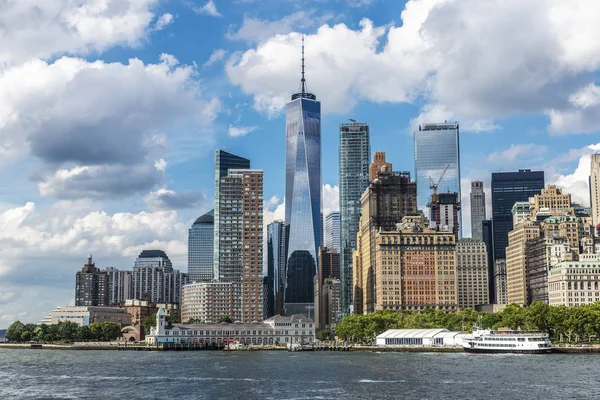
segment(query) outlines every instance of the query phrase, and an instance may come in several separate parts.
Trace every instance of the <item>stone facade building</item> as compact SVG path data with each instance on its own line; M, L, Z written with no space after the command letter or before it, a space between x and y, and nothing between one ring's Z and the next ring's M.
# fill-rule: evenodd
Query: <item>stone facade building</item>
M488 258L486 246L482 241L474 239L460 239L457 244L456 249L457 298L457 304L459 308L468 308L475 309L475 306L490 303L489 295L488 274Z

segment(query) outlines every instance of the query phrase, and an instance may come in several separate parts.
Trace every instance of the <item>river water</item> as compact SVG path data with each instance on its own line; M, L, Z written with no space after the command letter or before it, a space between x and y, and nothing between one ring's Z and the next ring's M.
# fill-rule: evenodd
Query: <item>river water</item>
M0 349L0 399L243 399L485 399L600 399L600 355L591 354L573 355L556 354L546 355L483 355L455 353L285 352L278 351L236 352L208 351L180 352L59 351L19 349Z

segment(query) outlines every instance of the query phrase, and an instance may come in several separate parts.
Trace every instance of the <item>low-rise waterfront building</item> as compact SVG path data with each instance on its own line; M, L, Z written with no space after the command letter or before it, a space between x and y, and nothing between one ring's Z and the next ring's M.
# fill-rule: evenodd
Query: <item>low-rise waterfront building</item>
M452 332L446 329L390 329L376 337L376 344L379 346L413 346L423 347L446 346L461 346L463 338L466 334L459 332Z
M174 303L151 303L145 300L133 299L129 299L125 301L123 308L131 315L131 325L136 326L142 324L145 319L158 311L159 307L163 307L167 315L178 318L179 316L179 306Z
M124 308L114 307L77 306L67 306L65 307L58 307L47 315L41 322L43 324L56 324L61 321L68 321L76 323L80 326L86 326L93 323L113 322L122 327L131 325L131 317Z
M146 344L187 343L214 343L218 344L231 343L254 344L272 344L300 343L304 344L313 343L315 339L315 325L312 319L301 315L283 316L277 315L262 322L218 324L167 324L164 309L160 308L157 314L156 327L152 328L146 338Z

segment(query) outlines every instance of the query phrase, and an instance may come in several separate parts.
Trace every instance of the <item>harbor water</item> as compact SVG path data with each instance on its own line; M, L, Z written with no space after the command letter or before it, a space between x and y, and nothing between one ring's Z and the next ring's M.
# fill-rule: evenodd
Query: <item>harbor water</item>
M600 392L600 354L512 355L479 355L460 353L292 352L278 351L252 351L140 352L8 349L0 349L0 399L244 399L478 399L597 399Z

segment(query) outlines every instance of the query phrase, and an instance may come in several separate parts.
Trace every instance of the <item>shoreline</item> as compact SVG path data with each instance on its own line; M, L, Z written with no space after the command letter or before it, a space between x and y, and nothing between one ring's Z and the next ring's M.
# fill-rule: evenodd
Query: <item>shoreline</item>
M159 348L142 346L133 346L129 349L123 347L123 343L119 342L111 342L101 343L71 344L32 344L10 343L0 343L0 349L18 349L41 350L110 350L114 351L119 350L178 351ZM375 353L400 352L437 353L460 353L464 352L464 348L458 346L435 347L379 346L354 345L349 347L344 351L355 352L377 352ZM580 347L559 345L555 347L554 354L577 354L600 353L600 346ZM287 351L287 348L280 346L253 346L253 347L233 349L204 349L195 351L232 351L236 352L245 351ZM339 350L331 349L317 348L303 351L328 351L339 352Z

